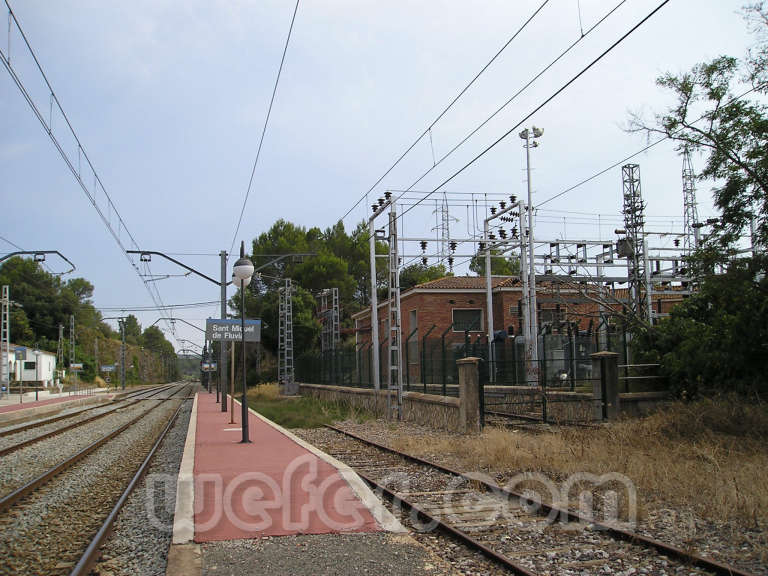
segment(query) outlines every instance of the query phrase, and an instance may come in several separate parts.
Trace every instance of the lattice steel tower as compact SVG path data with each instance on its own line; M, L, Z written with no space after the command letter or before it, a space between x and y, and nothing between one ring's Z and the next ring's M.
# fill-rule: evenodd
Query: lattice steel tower
M389 360L388 365L389 376L388 381L388 389L396 391L396 407L398 420L402 419L402 386L403 382L402 365L401 332L400 285L399 276L399 263L397 224L397 214L393 201L389 215L389 242L388 325ZM391 414L391 396L388 392L387 396L388 418Z
M320 318L322 323L321 344L321 350L324 352L337 349L340 341L340 326L339 291L337 287L325 289L320 292ZM329 295L331 301L329 305Z
M8 285L2 285L2 301L0 307L0 383L9 390L10 374L9 374L10 332L10 298Z
M295 385L294 367L292 309L292 294L293 290L292 283L290 278L285 278L285 285L278 290L279 294L279 344L278 367L278 377L279 381L284 387L284 392L289 395L296 394Z
M683 184L684 206L684 223L683 252L685 257L689 257L698 246L699 240L699 232L697 206L695 190L695 176L692 166L689 149L686 147L683 154L682 178Z
M640 173L639 164L627 164L622 167L623 189L623 211L626 235L623 253L627 258L629 291L631 312L639 319L649 320L649 316L645 260L646 256L645 251L644 212L645 204L641 196Z

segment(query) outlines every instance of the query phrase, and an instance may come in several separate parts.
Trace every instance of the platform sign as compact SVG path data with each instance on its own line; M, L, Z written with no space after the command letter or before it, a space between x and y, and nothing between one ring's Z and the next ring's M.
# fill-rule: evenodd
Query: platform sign
M84 367L83 363L72 363L69 368L73 371L77 372L79 371L83 371Z
M100 367L100 371L108 373L116 371L116 367L113 363L113 365L101 365Z
M213 362L201 362L201 370L204 372L216 372L217 370L217 363Z
M241 320L237 319L208 319L206 322L206 339L210 341L241 341ZM261 319L245 319L245 338L246 342L260 342L261 330Z

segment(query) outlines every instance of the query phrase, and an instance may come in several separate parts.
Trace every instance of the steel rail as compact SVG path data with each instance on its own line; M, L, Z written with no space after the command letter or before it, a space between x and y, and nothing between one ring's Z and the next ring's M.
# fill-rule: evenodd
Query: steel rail
M150 391L167 389L173 385L156 388L149 388L137 392L133 392L121 398L116 398L94 406L87 407L76 412L51 417L46 419L36 420L30 423L14 427L10 427L0 430L0 437L6 436L56 422L68 418L74 417L88 411L103 407L111 403L121 402Z
M9 509L17 502L32 492L72 466L142 419L154 410L161 406L160 402L153 406L122 426L73 455L37 477L29 481L20 487L6 495L0 499L0 513L4 513Z
M490 492L497 494L501 493L516 498L523 499L536 505L541 514L546 516L554 511L560 518L571 521L588 523L614 538L656 550L664 554L695 566L709 570L720 576L757 576L752 573L734 567L727 564L691 553L679 548L649 537L588 518L573 510L548 504L534 497L518 493L498 485L452 469L434 462L400 451L362 437L331 425L325 425L327 428L379 449L396 455L410 461L439 470L445 473L457 476L480 485Z
M125 409L147 400L167 389L167 387L154 392L145 398L138 398L133 400L126 404L121 404L109 410L77 422L72 423L35 437L12 445L0 450L0 457L4 456L31 445L94 421L114 413L119 410ZM74 413L78 415L90 409ZM106 405L100 405L99 407L103 408Z
M161 444L180 414L185 402L195 396L193 395L185 397L159 436L151 449L107 517L70 573L70 576L87 576L98 558L101 547L111 533L116 519L132 492L144 476L150 464Z
M420 518L436 525L440 530L478 550L485 556L504 567L521 576L537 576L535 573L516 563L506 556L497 552L478 541L462 530L433 516L421 508L360 472L355 472L374 489L380 490L398 504L403 504L409 509L417 513Z

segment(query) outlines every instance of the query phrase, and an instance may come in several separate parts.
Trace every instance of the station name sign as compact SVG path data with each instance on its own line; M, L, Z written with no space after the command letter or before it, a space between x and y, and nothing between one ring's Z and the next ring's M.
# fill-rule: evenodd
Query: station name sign
M206 339L210 341L242 341L241 328L241 321L238 319L208 319L206 322ZM246 342L260 342L261 332L261 319L245 319L245 338Z

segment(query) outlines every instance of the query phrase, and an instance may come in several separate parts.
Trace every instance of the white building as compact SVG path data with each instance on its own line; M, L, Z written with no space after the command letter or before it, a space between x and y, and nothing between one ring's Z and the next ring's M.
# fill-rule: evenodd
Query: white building
M56 354L19 345L11 344L8 356L9 366L9 373L11 380L18 382L36 382L41 383L46 387L53 386L56 378Z

